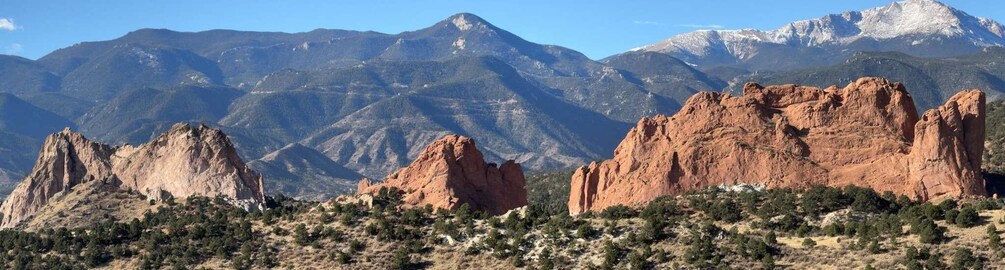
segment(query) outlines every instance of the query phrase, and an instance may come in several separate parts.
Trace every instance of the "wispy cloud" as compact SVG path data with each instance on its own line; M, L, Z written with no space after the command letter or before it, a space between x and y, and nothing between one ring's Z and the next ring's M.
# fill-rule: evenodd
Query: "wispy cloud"
M677 26L684 27L692 28L707 29L721 29L725 27L723 25L715 24L680 24Z
M13 19L4 18L0 18L0 30L11 31L17 30L21 27L15 24Z
M632 22L634 23L632 24L641 25L662 25L662 23L654 21L649 21L637 20Z
M17 43L12 43L14 44L9 45L4 48L4 54L12 55L16 55L22 52L23 51L23 47L21 44Z

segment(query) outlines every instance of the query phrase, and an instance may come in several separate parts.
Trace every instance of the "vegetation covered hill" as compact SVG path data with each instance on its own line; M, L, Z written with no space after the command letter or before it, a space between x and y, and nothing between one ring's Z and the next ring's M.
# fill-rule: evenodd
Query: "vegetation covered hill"
M640 210L618 206L573 217L536 202L529 206L494 218L462 207L452 213L425 208L400 209L398 193L386 189L375 196L372 204L354 203L321 204L278 196L269 198L267 211L246 212L230 206L223 198L191 198L183 202L170 200L154 205L142 217L128 220L105 219L89 225L67 228L43 227L26 231L0 230L0 246L9 252L0 253L0 264L12 269L155 268L222 268L245 269L283 268L308 269L659 269L671 268L704 269L720 267L762 269L790 268L887 269L1000 269L1004 258L999 227L1005 227L1005 213L1000 200L986 199L947 200L937 204L921 203L858 187L835 188L815 187L804 192L786 189L731 191L711 189L675 197L659 198Z
M987 105L986 132L986 136L985 151L983 157L984 169L991 173L1005 175L1005 101L999 100L997 101L989 101Z

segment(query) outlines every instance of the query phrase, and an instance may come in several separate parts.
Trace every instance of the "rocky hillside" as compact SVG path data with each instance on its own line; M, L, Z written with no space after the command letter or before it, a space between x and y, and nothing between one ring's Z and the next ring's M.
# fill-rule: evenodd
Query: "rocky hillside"
M5 200L0 208L3 220L0 226L13 227L28 221L43 208L54 205L75 205L88 202L68 201L88 195L73 195L82 189L100 190L103 185L110 185L114 188L137 193L152 200L170 200L195 196L214 196L221 195L230 198L232 203L246 209L262 209L264 200L264 193L261 176L245 166L227 137L220 130L201 126L195 127L185 124L178 124L148 143L137 146L129 145L114 147L90 141L81 134L66 130L49 136L44 143L34 168Z
M984 144L985 95L979 90L963 91L954 96L944 105L918 116L910 95L902 85L879 78L861 78L841 89L835 87L824 89L792 85L767 86L748 83L742 96L716 93L700 93L691 98L681 111L671 117L661 116L643 119L628 134L614 153L614 158L582 167L573 175L569 206L571 214L617 205L638 206L660 196L681 194L690 190L719 185L754 184L770 188L857 185L923 200L956 196L985 194L985 184L980 174Z
M513 209L527 205L526 181L520 165L510 160L497 167L496 163L486 163L482 154L476 146L474 140L463 136L447 135L431 143L412 164L391 174L381 182L373 183L369 180L361 180L358 187L358 193L375 195L382 192L401 192L404 206L411 207L423 207L429 205L437 209L454 210L466 204L470 209L497 215Z

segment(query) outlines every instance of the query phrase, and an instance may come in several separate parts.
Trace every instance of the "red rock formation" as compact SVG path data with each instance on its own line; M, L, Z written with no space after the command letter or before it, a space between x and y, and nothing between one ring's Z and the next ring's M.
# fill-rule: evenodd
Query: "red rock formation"
M912 100L902 85L879 78L862 78L841 89L834 87L826 89L789 85L763 87L755 84L746 85L742 97L719 93L700 93L695 95L672 117L659 116L643 119L628 134L615 151L614 158L577 169L572 178L569 207L572 214L619 204L637 207L659 196L676 194L709 186L741 184L762 184L770 188L779 187L805 188L814 185L844 186L852 184L906 195L923 200L968 194L984 194L984 183L979 173L984 137L984 93L977 90L960 92L939 108L928 111L919 120Z
M358 193L375 193L383 187L394 187L404 193L403 201L407 206L420 207L427 205L443 209L454 209L466 203L474 209L494 214L501 214L511 209L523 206L527 204L524 176L520 165L511 160L497 168L495 164L486 164L481 153L470 138L454 135L448 135L428 145L412 164L393 173L380 183L371 183L366 179L361 180L358 186Z
M233 199L234 203L247 209L263 207L264 195L261 176L246 167L225 135L219 130L203 126L193 127L186 124L177 124L164 134L149 143L134 147L126 146L115 148L90 141L79 134L66 130L49 136L45 141L34 169L14 190L0 206L0 211L3 215L0 227L11 227L29 218L51 201L59 199L61 194L84 182L99 180L117 185L121 188L135 190L153 199L162 199L169 194L177 199L197 195L208 196L225 195Z

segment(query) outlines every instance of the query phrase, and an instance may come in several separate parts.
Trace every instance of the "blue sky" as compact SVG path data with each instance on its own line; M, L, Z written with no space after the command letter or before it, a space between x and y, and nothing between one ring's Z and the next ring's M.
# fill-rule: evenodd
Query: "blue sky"
M139 28L164 28L181 31L199 31L212 29L299 32L320 28L362 30L395 33L427 27L455 13L468 12L478 15L498 26L533 42L559 45L581 51L596 60L634 47L659 41L675 34L701 29L725 29L744 28L773 29L793 20L815 18L826 14L885 5L891 1L867 0L818 1L794 0L764 1L733 0L671 1L604 1L582 0L539 1L517 0L493 1L428 0L418 1L276 1L184 0L162 1L108 0L90 1L0 0L0 54L12 54L35 59L57 49L81 42L113 39ZM943 2L974 15L1005 21L1005 0L948 0Z

